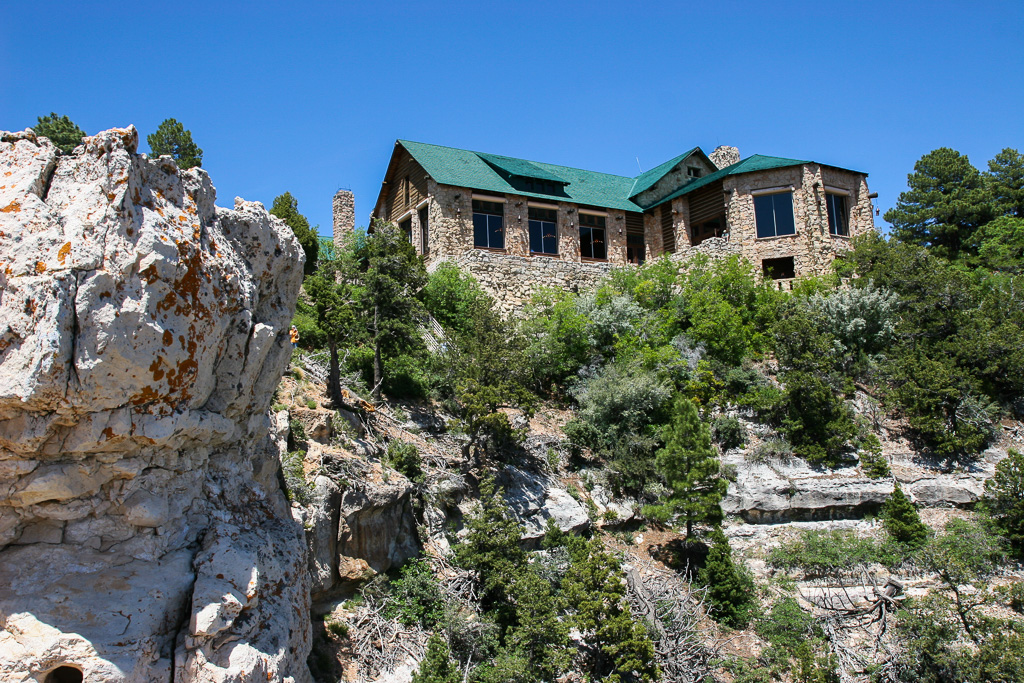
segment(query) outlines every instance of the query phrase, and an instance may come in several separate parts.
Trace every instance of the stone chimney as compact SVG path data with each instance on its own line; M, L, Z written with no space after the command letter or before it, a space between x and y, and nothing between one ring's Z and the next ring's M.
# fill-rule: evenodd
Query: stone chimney
M336 249L340 249L347 238L353 234L355 229L354 194L349 190L339 189L334 196L332 205L333 211L333 238Z
M715 164L718 169L737 163L741 160L740 154L737 147L723 145L717 147L709 156L710 160Z

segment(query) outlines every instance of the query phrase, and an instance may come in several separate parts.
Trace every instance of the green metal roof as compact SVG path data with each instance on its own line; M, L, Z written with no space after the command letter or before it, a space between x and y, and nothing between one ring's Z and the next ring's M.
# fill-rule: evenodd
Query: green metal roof
M509 176L537 179L563 184L569 182L551 173L528 161L504 156L481 153L476 154L500 173L503 172Z
M472 151L402 140L398 141L437 183L499 193L564 201L604 208L638 212L643 209L628 199L634 178L589 171L538 162L515 161L524 163L557 179L539 178L553 182L566 183L562 188L562 193L548 194L524 191L513 186L485 161L483 157L496 155L482 155ZM503 160L509 157L496 157Z
M708 175L692 181L673 193L651 205L643 208L650 209L670 201L716 181L721 180L728 176L752 172L804 165L816 162L760 155L754 155L732 165L728 166Z
M460 149L398 139L397 144L401 144L435 181L442 184L490 192L564 201L604 208L638 212L653 208L731 175L809 164L818 162L760 155L754 155L703 177L690 181L666 197L646 206L637 205L630 198L649 188L680 162L695 152L703 153L699 147L693 149L633 178ZM552 194L526 191L509 183L516 178L533 179L558 184L559 192Z
M696 147L688 151L647 171L642 173L634 179L634 183L630 193L630 197L634 197L648 189L669 172L678 164L695 152L700 151L700 147Z

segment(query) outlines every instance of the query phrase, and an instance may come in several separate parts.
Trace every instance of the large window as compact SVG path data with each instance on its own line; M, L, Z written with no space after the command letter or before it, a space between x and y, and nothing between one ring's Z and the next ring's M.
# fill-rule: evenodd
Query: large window
M754 203L757 237L762 238L795 234L795 223L793 209L792 192L758 195L754 197Z
M627 233L627 262L633 264L642 265L645 260L645 252L644 235L641 233Z
M558 251L557 238L557 210L537 207L528 207L530 251L536 254L557 255Z
M603 260L607 259L606 244L605 217L588 214L579 213L581 252L582 258Z
M429 224L428 226L429 214L428 207L426 206L420 208L418 214L420 224L421 236L421 246L422 254L427 255L429 252Z
M479 248L504 249L503 211L504 207L503 203L473 199L474 246Z
M830 193L825 194L829 227L829 232L834 235L849 236L848 214L846 196L840 194Z

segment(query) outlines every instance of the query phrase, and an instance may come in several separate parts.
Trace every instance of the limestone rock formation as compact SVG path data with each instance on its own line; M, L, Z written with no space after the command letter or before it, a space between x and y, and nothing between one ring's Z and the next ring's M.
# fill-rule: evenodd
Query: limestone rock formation
M71 156L59 156L54 145L28 131L0 136L0 680L45 682L58 667L78 668L86 681L307 681L309 580L302 527L292 520L283 494L268 408L290 350L287 334L302 275L303 252L289 230L257 203L236 200L233 211L214 206L215 189L203 169L180 172L171 158L149 159L136 153L139 133L132 126L90 136Z

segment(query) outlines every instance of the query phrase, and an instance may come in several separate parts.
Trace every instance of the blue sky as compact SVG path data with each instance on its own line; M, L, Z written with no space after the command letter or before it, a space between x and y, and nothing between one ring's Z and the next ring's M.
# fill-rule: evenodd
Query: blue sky
M5 8L0 41L0 129L21 130L51 111L68 115L88 133L133 123L144 137L170 116L191 130L225 207L237 196L270 204L276 195L290 190L311 222L329 233L331 197L340 186L356 192L357 224L366 224L397 137L631 176L647 169L697 144L708 152L721 143L738 146L743 156L755 153L809 159L866 171L882 212L894 204L917 158L945 145L967 154L980 169L1004 146L1024 150L1024 2L678 2L672 3L544 2L210 2L21 2Z

